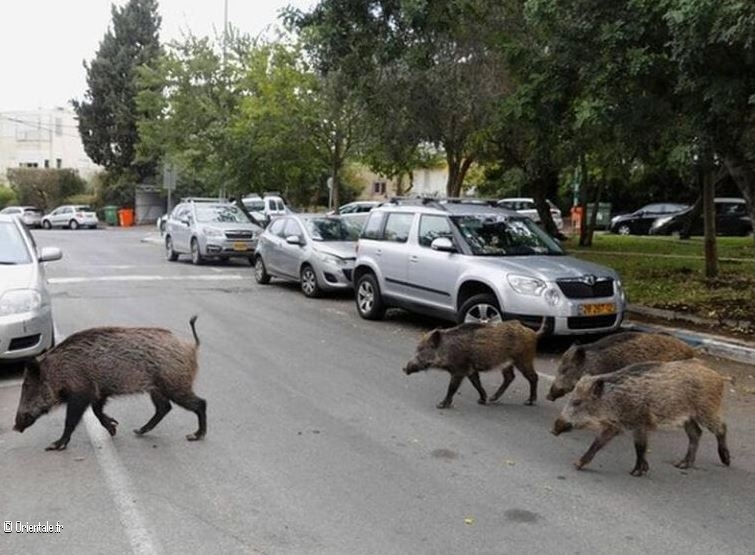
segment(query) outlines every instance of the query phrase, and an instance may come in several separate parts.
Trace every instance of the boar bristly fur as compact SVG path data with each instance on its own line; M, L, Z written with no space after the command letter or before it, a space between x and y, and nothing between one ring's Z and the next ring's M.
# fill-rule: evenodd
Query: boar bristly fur
M649 432L659 428L685 428L689 441L687 453L676 465L679 469L694 466L702 425L717 437L719 458L725 466L730 464L730 456L726 441L726 425L720 416L725 379L719 374L695 359L678 361L638 363L606 375L584 376L579 380L571 397L554 424L553 433L557 435L573 428L588 428L598 432L598 436L589 448L575 464L579 470L589 463L598 451L617 435L626 430L633 432L637 463L630 474L641 477L650 467L645 457Z
M73 334L38 360L32 360L27 363L14 429L22 432L53 407L65 403L67 407L64 432L60 438L48 446L47 450L64 450L86 409L90 406L101 424L112 435L116 434L118 422L104 412L104 406L110 396L148 392L157 410L154 415L143 427L133 431L139 436L153 429L171 409L171 401L197 414L200 426L196 432L187 436L190 441L201 439L206 433L206 401L193 393L193 384L197 371L197 349L200 341L195 331L195 315L190 321L195 343L180 340L169 330L158 328L101 327L89 329Z
M686 343L670 335L661 333L621 332L604 338L590 344L582 345L572 345L561 357L554 381L546 398L553 401L573 390L576 383L584 375L597 375L612 372L636 363L651 361L669 361L693 358L697 352Z
M415 355L405 366L403 370L408 375L430 368L447 370L451 375L446 397L436 405L441 409L450 407L454 396L464 378L468 378L479 394L479 404L487 404L487 395L480 382L479 373L496 370L502 372L503 382L490 401L497 401L515 378L514 365L530 383L530 392L527 404L532 405L537 397L538 376L534 368L534 361L538 339L545 331L545 324L537 333L516 321L507 321L495 324L466 323L447 330L436 329L422 337L418 344Z

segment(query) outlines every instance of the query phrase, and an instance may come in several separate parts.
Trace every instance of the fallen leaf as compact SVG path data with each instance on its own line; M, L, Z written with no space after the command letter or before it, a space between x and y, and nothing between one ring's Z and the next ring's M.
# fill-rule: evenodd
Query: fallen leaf
M475 523L475 519L471 517L467 517L464 519L464 523L467 525L472 525Z
M514 466L516 463L512 460L506 460L505 463L510 466Z

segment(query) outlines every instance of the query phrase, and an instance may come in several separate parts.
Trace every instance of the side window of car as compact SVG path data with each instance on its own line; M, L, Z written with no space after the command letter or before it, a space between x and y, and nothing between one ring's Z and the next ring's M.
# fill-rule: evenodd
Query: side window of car
M408 240L409 234L414 217L414 213L389 213L387 219L384 232L384 240L394 242L404 243Z
M367 239L378 240L382 239L382 235L384 215L384 212L371 212L366 223L365 224L362 231L361 238Z
M286 219L277 219L272 222L269 227L270 233L279 237L283 236L283 231L286 223Z
M451 226L447 218L443 216L427 215L423 215L420 220L419 233L419 244L424 247L430 247L433 240L439 237L452 237L452 233Z
M286 222L284 234L285 237L294 236L301 237L303 236L301 228L298 223L294 219L290 218Z

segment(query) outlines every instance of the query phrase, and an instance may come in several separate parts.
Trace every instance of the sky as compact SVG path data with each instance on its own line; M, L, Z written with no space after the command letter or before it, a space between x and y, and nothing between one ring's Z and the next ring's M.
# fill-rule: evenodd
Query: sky
M67 105L71 98L83 99L86 83L83 61L93 59L101 40L111 23L111 4L124 5L127 0L0 0L0 111L29 110ZM165 42L178 39L188 30L197 36L214 35L214 30L223 30L224 0L158 0L160 13L162 17L161 40ZM246 34L257 35L277 24L278 11L289 4L301 9L309 9L316 4L316 0L228 0L228 22Z

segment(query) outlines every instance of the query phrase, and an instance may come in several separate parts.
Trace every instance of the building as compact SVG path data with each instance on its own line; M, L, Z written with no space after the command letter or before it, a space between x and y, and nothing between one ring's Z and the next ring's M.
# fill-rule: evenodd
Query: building
M404 177L403 189L405 195L436 196L445 196L448 173L446 165L433 168L418 168L412 171L412 186L410 190L406 191L410 184L408 175ZM361 165L356 172L355 180L361 187L361 192L359 196L360 200L383 200L397 195L397 187L395 181L388 179L373 172Z
M78 130L75 112L71 109L59 107L52 109L40 109L33 111L16 111L0 112L0 183L7 183L6 170L10 168L25 167L32 168L63 168L77 170L80 176L86 179L101 169L91 161L85 152Z

